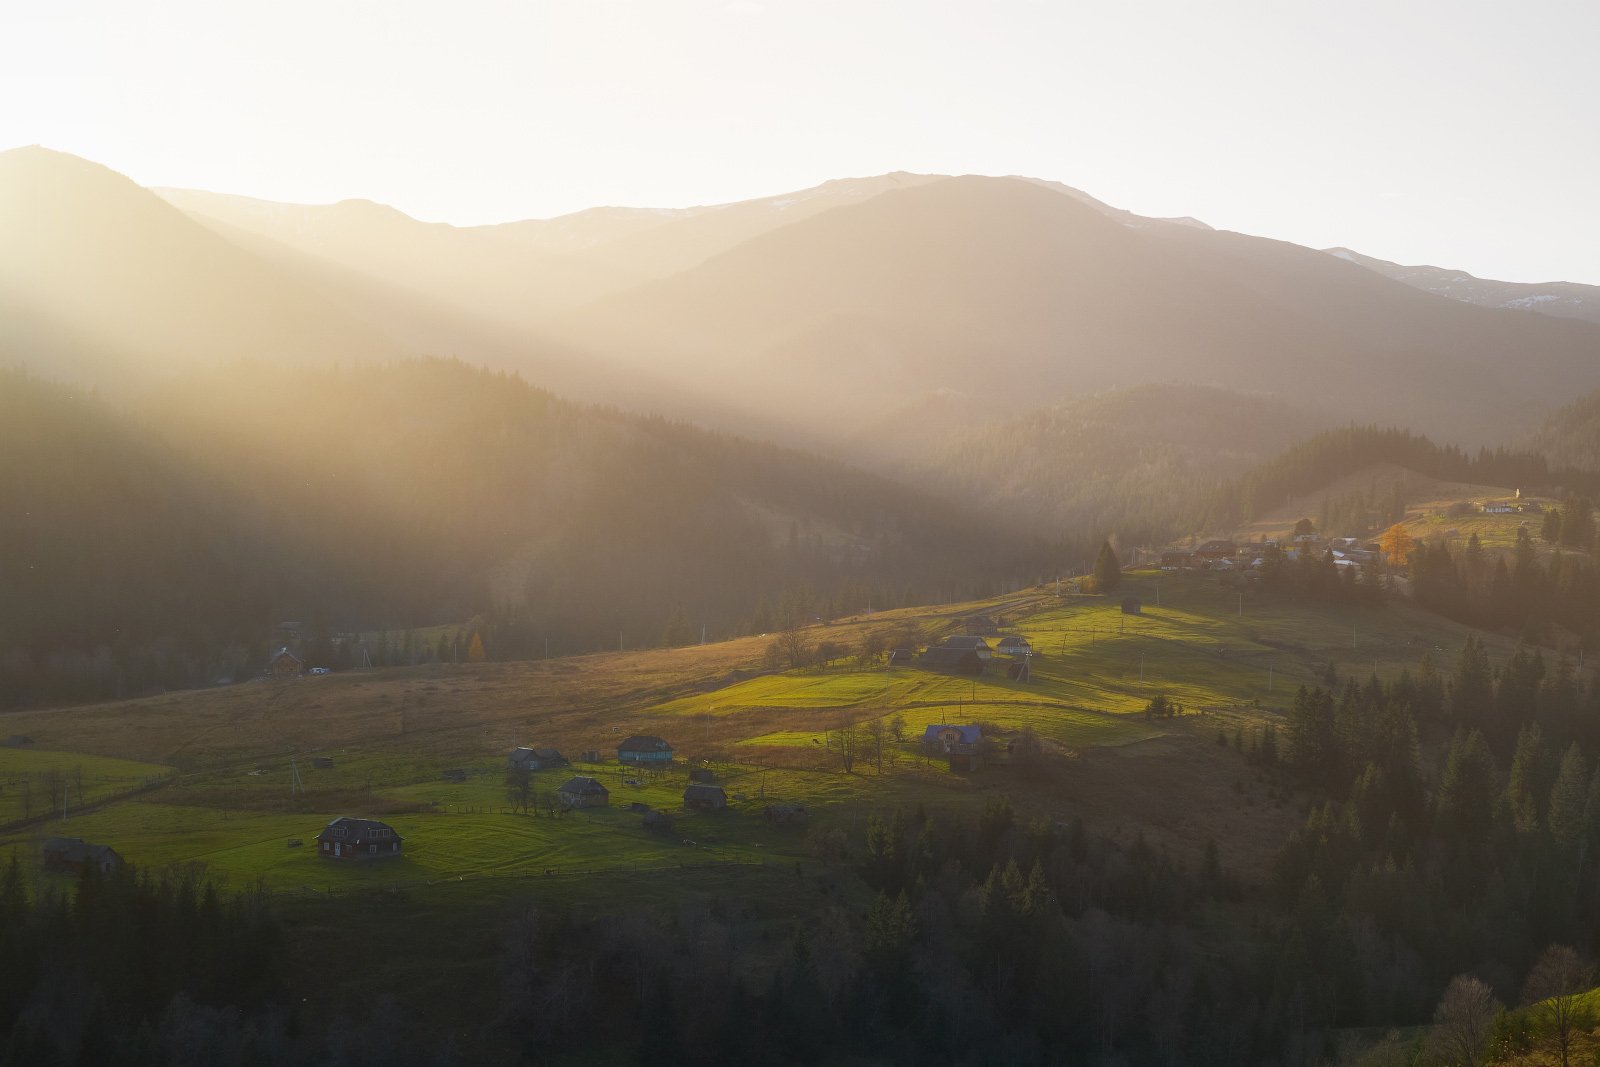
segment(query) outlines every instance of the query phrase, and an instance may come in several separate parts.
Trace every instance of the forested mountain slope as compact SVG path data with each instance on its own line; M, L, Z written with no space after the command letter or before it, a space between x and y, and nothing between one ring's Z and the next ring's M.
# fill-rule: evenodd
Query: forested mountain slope
M12 703L207 682L258 667L275 623L293 618L323 631L400 629L488 616L503 657L530 654L549 638L555 651L661 643L672 621L718 635L771 626L781 599L800 591L818 613L984 592L1039 565L1037 551L1005 530L928 496L830 461L664 421L569 405L518 380L449 362L429 361L291 377L266 364L198 374L118 407L15 372L0 377L0 497L9 502L0 519L0 659Z

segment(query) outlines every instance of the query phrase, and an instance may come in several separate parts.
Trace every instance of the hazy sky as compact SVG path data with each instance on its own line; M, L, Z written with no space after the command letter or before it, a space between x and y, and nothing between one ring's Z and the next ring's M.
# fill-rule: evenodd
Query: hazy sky
M36 142L96 159L147 185L176 185L308 203L367 196L425 219L467 223L553 215L597 204L674 206L770 195L832 178L890 171L1015 173L1059 180L1146 215L1192 214L1220 227L1521 280L1600 281L1600 2L1336 2L1196 0L876 3L871 0L522 0L512 3L328 0L280 2L0 0L0 148Z

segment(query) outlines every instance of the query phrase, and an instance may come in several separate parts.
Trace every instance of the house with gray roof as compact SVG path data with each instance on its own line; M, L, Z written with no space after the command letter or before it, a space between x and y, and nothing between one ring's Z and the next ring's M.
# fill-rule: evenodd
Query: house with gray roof
M330 822L316 837L318 844L318 855L325 859L347 862L358 862L399 857L404 839L389 825L380 821L350 817L339 817Z
M609 790L595 778L587 776L575 776L558 788L557 795L564 806L571 808L605 807L609 805Z

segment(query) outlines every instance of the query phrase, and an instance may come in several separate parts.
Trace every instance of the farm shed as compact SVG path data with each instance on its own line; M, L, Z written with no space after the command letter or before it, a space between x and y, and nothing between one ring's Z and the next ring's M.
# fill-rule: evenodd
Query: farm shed
M721 810L726 807L727 799L725 791L719 786L703 784L691 784L684 791L683 802L686 807L698 810Z
M80 871L87 867L92 867L102 873L109 873L123 866L123 861L119 854L108 845L89 843L77 838L52 837L46 840L40 848L45 869L64 871Z
M562 803L569 808L606 807L609 803L609 791L596 778L585 776L575 776L558 788L557 793Z
M803 804L769 804L764 811L764 815L769 823L780 824L803 823L808 819L808 813Z
M1121 610L1123 614L1132 615L1138 615L1142 613L1142 601L1137 597L1129 596L1123 598L1121 602Z
M935 646L927 649L919 659L920 665L928 669L960 674L979 675L984 674L984 665L977 652L971 649L952 648L941 646Z
M317 836L318 854L326 859L345 861L362 861L398 857L401 853L403 839L392 827L380 821L349 817L339 817L329 823Z
M1015 635L1010 635L1000 639L997 643L995 650L1003 654L1015 656L1032 654L1032 646L1026 638Z
M569 762L559 751L548 747L518 747L512 751L508 757L508 768L526 767L531 771L568 766Z

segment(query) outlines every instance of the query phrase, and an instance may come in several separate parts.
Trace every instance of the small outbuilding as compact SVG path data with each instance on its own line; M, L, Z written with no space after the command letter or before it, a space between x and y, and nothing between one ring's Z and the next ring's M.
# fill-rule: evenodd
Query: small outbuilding
M381 821L349 817L339 817L332 821L317 835L318 853L324 859L356 862L399 857L404 839L391 827Z
M1142 602L1139 597L1130 596L1122 598L1121 605L1121 610L1123 614L1130 615L1138 615L1142 613Z
M940 646L933 646L924 651L919 660L920 665L928 669L956 674L979 675L984 674L984 662L975 650Z
M691 784L684 790L683 801L685 807L696 810L723 810L727 805L727 796L722 787L708 784Z
M536 771L569 766L569 762L557 749L546 747L518 747L508 755L508 768L514 769L524 767L531 771Z
M1032 654L1032 645L1026 638L1016 635L1009 635L1001 638L997 643L995 650L1002 654L1014 656L1024 656Z
M80 871L89 866L103 874L110 873L123 865L123 861L119 854L108 845L89 843L77 838L53 837L46 840L41 847L43 865L46 869L60 871Z
M647 831L662 834L670 833L673 828L673 817L665 812L651 810L645 812L642 817L642 824Z
M774 824L786 824L805 823L808 818L808 813L803 804L770 804L765 808L764 815L767 821Z
M609 790L595 778L587 776L577 776L570 779L556 790L560 800L567 808L580 808L605 807L609 805Z

